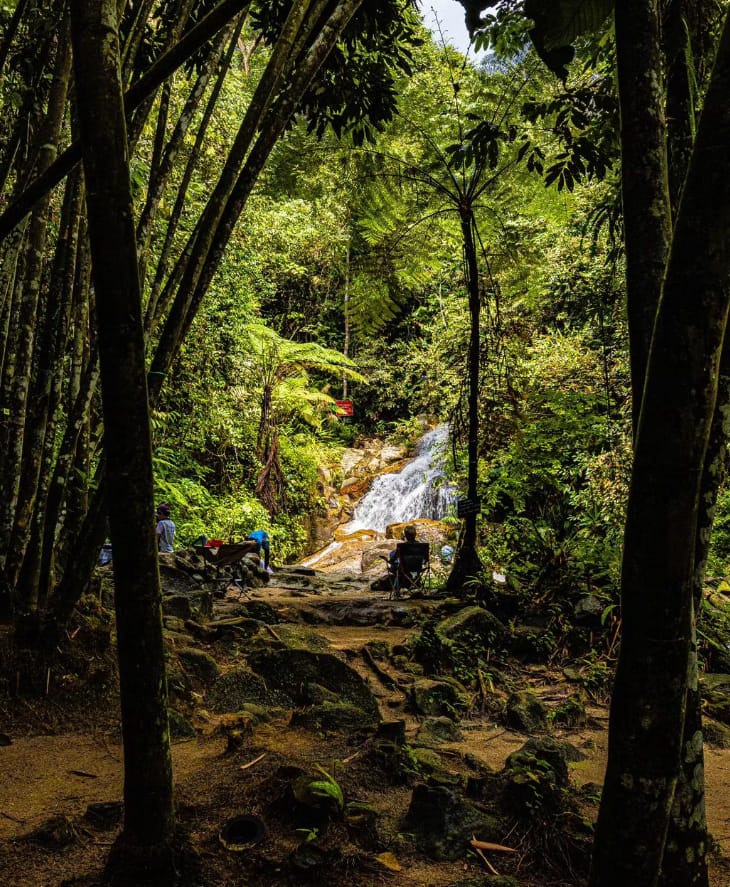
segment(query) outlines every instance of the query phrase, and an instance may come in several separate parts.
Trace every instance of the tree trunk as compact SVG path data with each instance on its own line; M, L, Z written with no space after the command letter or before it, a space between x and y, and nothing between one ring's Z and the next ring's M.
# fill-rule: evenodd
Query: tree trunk
M106 484L114 562L115 589L125 774L125 819L114 862L147 867L147 877L158 869L161 883L169 879L172 868L171 844L175 828L158 564L153 525L153 478L140 297L119 55L116 10L113 0L72 0L72 34L80 127L82 136L88 213L97 313L104 424L104 442L107 465Z
M473 214L470 208L462 210L461 225L470 318L470 333L468 357L468 413L467 446L468 465L467 476L467 498L476 508L478 500L478 461L479 415L478 411L480 362L480 321L481 299ZM467 581L477 576L483 570L477 551L477 510L466 515L452 569L447 580L447 590L462 594Z
M50 390L51 366L33 369L34 347L42 362L51 361L52 343L58 324L54 319L52 302L44 305L41 296L48 215L48 199L38 205L31 220L29 232L29 253L24 286L24 302L20 311L33 317L33 322L20 341L20 372L27 378L27 384L18 384L14 408L18 410L24 424L12 430L13 449L21 452L20 461L11 468L16 474L14 522L6 564L6 575L11 585L16 586L30 532L30 525L36 494L47 417L38 412L46 389ZM68 18L62 27L54 78L51 88L47 116L42 133L42 146L39 152L38 171L46 170L55 158L64 115L71 71L71 57L68 39ZM11 508L14 501L12 497L5 503ZM36 342L36 335L41 337L40 348ZM38 385L33 388L33 375Z
M701 780L701 733L683 738L692 647L693 594L695 589L695 542L698 530L698 511L708 438L716 401L720 359L730 302L730 107L725 99L730 92L730 28L726 21L679 210L651 350L637 438L635 462L629 499L622 574L623 637L612 701L608 767L598 820L591 887L613 887L617 884L651 887L659 882L672 806L677 817L683 813L674 796L681 759L694 770L696 780ZM704 858L688 867L689 884L701 883Z
M206 105L178 190L174 206L166 227L164 240L151 289L144 320L145 333L149 335L153 331L160 316L164 314L169 306L166 302L160 302L160 293L168 270L176 232L186 203L188 188L201 153L204 141L207 136L208 128L225 80L244 20L243 14L234 28L233 36ZM172 285L167 290L171 295L173 290ZM179 283L179 277L174 283Z
M138 245L140 286L143 292L152 230L164 189L168 181L190 125L199 105L213 71L219 65L226 33L224 31L215 42L215 46L194 84L167 144L161 146L158 161L152 165L146 201L138 222L136 235Z
M622 193L625 236L627 291L634 429L636 433L649 349L671 237L671 224L668 184L665 113L658 5L657 0L617 0L615 14L622 150Z

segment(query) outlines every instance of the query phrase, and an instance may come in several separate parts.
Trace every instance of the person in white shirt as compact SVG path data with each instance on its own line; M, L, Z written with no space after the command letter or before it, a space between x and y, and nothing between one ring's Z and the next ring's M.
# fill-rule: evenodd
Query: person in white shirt
M156 532L159 553L168 553L173 552L173 544L176 528L174 523L170 518L170 508L168 504L163 504L158 507L156 515L157 519Z

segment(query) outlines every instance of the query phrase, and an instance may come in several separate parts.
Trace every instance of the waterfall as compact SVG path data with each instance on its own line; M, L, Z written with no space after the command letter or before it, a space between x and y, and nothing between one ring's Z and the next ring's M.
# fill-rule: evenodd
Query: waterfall
M439 519L445 516L449 508L456 500L456 489L446 481L443 467L448 441L448 426L442 425L427 433L420 441L413 459L400 472L381 475L375 479L370 490L359 502L347 529L352 532L361 529L369 529L384 532L389 524L406 522L419 518Z

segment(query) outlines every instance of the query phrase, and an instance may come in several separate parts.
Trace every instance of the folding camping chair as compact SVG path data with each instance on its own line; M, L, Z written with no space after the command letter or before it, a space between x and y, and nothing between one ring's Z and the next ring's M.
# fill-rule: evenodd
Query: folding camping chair
M389 566L389 575L391 583L391 597L399 598L402 589L419 589L423 590L430 579L430 551L428 542L399 542L396 547L396 556L394 560Z
M224 543L216 548L205 546L196 546L197 551L201 554L206 564L214 567L216 580L220 578L220 567L237 564L247 555L257 553L259 549L258 544L255 540L247 540L240 543Z

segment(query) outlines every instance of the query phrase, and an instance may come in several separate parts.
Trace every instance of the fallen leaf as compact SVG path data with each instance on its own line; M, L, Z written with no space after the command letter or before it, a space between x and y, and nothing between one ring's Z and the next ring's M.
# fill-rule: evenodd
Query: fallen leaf
M376 856L376 858L383 866L391 871L397 872L401 871L402 867L395 856L392 852L386 851Z

